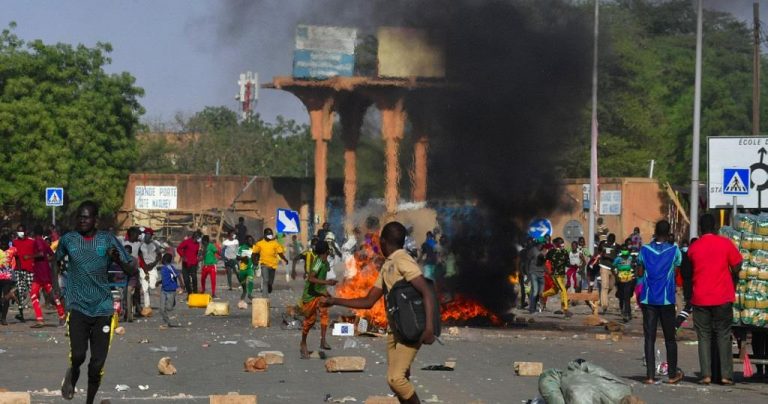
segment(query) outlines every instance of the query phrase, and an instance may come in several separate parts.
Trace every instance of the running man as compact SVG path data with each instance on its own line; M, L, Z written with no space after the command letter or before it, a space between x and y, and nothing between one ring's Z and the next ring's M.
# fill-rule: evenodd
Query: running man
M117 323L108 278L108 270L112 262L117 263L127 274L132 271L131 263L133 259L113 235L104 231L97 231L95 226L99 211L98 205L91 201L85 201L77 208L77 231L63 235L56 252L56 262L62 261L67 256L69 261L67 268L68 275L65 301L68 309L67 324L70 342L70 366L67 370L61 388L62 397L70 401L75 395L75 387L80 375L80 366L84 363L89 346L91 353L88 371L87 404L93 403L100 384L114 329Z
M259 255L259 269L262 275L261 288L261 293L263 298L267 298L272 291L276 272L279 265L280 259L287 265L288 261L284 254L284 248L275 238L274 234L271 228L264 229L264 238L260 240L254 245L252 250L253 254Z
M337 280L327 280L327 276L330 270L328 261L329 247L325 241L320 241L315 244L314 251L316 257L306 280L302 298L302 307L305 318L302 327L302 337L300 345L301 359L309 359L309 352L307 348L307 339L309 331L313 328L317 318L318 310L320 315L321 337L320 348L324 350L330 350L331 348L326 339L327 329L329 320L328 307L320 306L321 298L330 296L327 290L327 286L333 286L337 284Z

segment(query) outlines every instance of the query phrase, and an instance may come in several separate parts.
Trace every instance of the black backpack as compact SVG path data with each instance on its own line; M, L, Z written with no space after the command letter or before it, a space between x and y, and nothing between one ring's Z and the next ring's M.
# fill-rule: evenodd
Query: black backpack
M426 326L426 310L422 294L408 281L402 279L394 284L388 292L385 283L384 287L386 308L389 325L393 332L397 334L404 343L418 343L421 336ZM441 319L440 306L436 296L433 281L424 277L432 293L434 311L433 324L435 337L439 337L441 332Z

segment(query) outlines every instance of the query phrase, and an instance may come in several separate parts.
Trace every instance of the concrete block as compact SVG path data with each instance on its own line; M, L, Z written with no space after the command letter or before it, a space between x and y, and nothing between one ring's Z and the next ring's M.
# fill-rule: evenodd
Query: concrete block
M534 376L538 377L543 371L543 364L540 362L514 362L514 368L517 375L522 376Z
M257 404L257 395L209 395L209 404Z
M609 339L610 338L609 334L596 334L595 337L597 340L601 340L604 341Z
M621 332L611 332L610 337L612 342L617 342L621 340L623 336L623 333Z
M229 316L230 312L230 305L228 301L223 301L221 302L210 302L206 308L205 315L222 316Z
M269 299L263 298L256 298L252 300L252 326L255 328L265 327L269 327L270 324Z
M266 360L262 357L248 357L244 363L244 370L247 372L263 372L267 370L267 366Z
M177 373L177 369L172 365L170 357L164 357L159 360L157 367L160 374L165 375L173 375Z
M329 372L361 372L365 370L366 360L364 357L354 356L341 356L327 359L325 363L326 371Z
M257 356L265 358L267 365L271 365L284 364L284 354L280 351L260 351Z
M399 404L399 400L398 399L394 397L384 396L370 396L365 400L364 404Z
M0 392L0 404L31 404L31 397L30 393L26 392Z

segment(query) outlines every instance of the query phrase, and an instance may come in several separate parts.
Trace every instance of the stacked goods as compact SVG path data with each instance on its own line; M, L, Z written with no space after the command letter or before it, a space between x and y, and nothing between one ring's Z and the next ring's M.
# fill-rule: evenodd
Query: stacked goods
M736 289L736 301L734 305L733 323L762 327L766 327L768 323L768 214L753 215L739 214L736 219L734 228L726 227L721 228L720 234L730 239L738 247L743 259L742 267L738 275L738 283Z

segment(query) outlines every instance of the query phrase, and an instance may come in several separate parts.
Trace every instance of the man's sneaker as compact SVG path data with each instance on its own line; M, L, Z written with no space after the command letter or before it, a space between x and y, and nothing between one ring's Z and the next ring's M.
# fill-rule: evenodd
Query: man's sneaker
M61 391L62 397L66 400L72 400L74 396L75 392L75 388L72 382L72 369L68 368L65 374L65 376L62 382Z
M25 323L25 319L24 318L21 314L16 314L18 315L15 315L16 320L17 320L22 323Z

